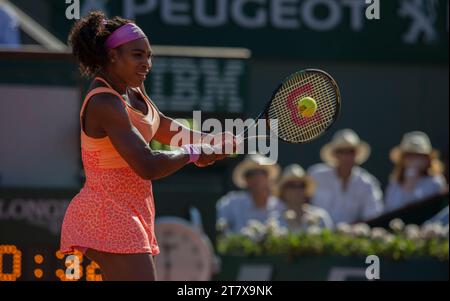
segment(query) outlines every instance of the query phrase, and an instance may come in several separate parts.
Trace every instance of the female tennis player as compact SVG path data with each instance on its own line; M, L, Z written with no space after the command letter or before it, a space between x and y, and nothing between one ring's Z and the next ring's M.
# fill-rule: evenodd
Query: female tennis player
M147 37L137 25L120 17L107 20L102 12L93 12L75 23L69 35L69 42L83 74L93 79L80 111L81 133L81 151L86 180L84 186L71 202L64 217L61 236L61 252L69 253L77 249L99 264L105 280L156 280L154 257L159 251L154 231L155 212L151 181L166 177L190 163L203 167L225 158L225 154L212 153L213 144L201 144L206 134L195 132L179 124L179 131L170 131L170 126L175 121L163 115L151 101L145 92L143 83L152 66L152 51ZM155 152L148 146L152 138L169 145L175 135L188 137L192 144L183 145L177 142L182 151L172 152ZM232 135L221 133L222 137Z

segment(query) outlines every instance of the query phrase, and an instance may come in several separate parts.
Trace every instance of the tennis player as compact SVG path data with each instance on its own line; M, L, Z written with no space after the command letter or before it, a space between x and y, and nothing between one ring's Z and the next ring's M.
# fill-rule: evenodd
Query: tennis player
M81 133L81 151L86 180L84 186L71 202L66 212L62 227L60 251L67 254L77 249L99 264L105 280L156 280L154 257L159 251L154 231L155 210L152 189L152 180L167 177L191 162L202 168L224 158L225 154L212 153L212 144L202 144L206 134L193 131L179 124L179 131L170 131L170 126L175 121L162 114L147 96L143 83L152 67L152 50L147 37L137 25L120 17L107 20L102 12L93 12L75 23L69 35L69 42L83 74L93 79L80 111ZM191 144L183 145L176 143L182 150L174 152L155 152L148 146L152 138L169 145L176 134L189 138Z

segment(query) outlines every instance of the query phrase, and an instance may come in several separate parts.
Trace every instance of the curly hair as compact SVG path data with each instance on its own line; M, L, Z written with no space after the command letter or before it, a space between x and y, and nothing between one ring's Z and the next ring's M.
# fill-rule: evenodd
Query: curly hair
M93 77L98 71L106 66L107 60L107 52L104 44L107 38L118 28L133 21L117 17L108 20L103 13L99 11L95 11L90 13L76 22L69 33L68 42L72 48L72 52L79 64L81 74L87 77Z

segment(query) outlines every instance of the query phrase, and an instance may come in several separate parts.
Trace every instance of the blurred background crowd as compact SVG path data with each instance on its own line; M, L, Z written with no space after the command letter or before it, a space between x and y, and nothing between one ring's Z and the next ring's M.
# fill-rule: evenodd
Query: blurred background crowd
M250 155L236 167L233 173L233 183L243 191L231 191L221 198L217 205L218 224L223 231L240 232L252 219L266 224L268 219L274 219L292 231L302 229L313 223L326 228L333 228L340 223L352 224L370 221L384 214L400 210L412 204L424 201L448 192L448 158L444 166L439 157L439 152L433 148L429 137L423 132L417 131L406 133L400 143L391 150L389 157L394 165L384 193L376 176L360 166L369 158L371 151L370 144L364 141L351 129L344 129L335 133L331 141L323 146L320 152L322 162L311 166L305 171L303 167L297 163L286 166L281 172L280 166L267 164L268 158L258 154ZM435 216L429 216L429 219L448 225L448 206ZM300 152L297 162L301 162Z

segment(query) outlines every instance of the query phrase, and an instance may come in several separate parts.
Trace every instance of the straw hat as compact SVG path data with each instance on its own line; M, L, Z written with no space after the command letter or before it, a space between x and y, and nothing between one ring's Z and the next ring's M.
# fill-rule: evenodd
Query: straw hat
M313 179L305 173L304 169L300 165L296 164L291 164L285 168L283 172L280 180L277 186L278 194L280 194L283 187L287 182L294 181L298 181L305 182L306 185L305 192L308 197L310 197L313 195L315 188L315 184Z
M247 182L245 178L245 174L250 170L266 170L270 181L275 181L278 177L280 173L280 166L269 159L269 158L259 154L253 154L251 155L247 155L245 159L237 165L233 172L233 181L236 186L240 188L247 188Z
M400 144L391 150L390 155L391 160L395 163L399 162L404 152L405 153L411 153L424 155L428 155L433 158L438 158L438 150L433 149L429 138L424 132L418 131L414 131L404 134L404 135Z
M361 140L357 134L351 129L344 129L335 133L331 142L323 146L320 152L321 160L331 166L336 166L336 160L334 153L336 149L347 148L353 148L356 150L355 161L357 165L363 164L367 160L371 153L371 149L368 143Z

